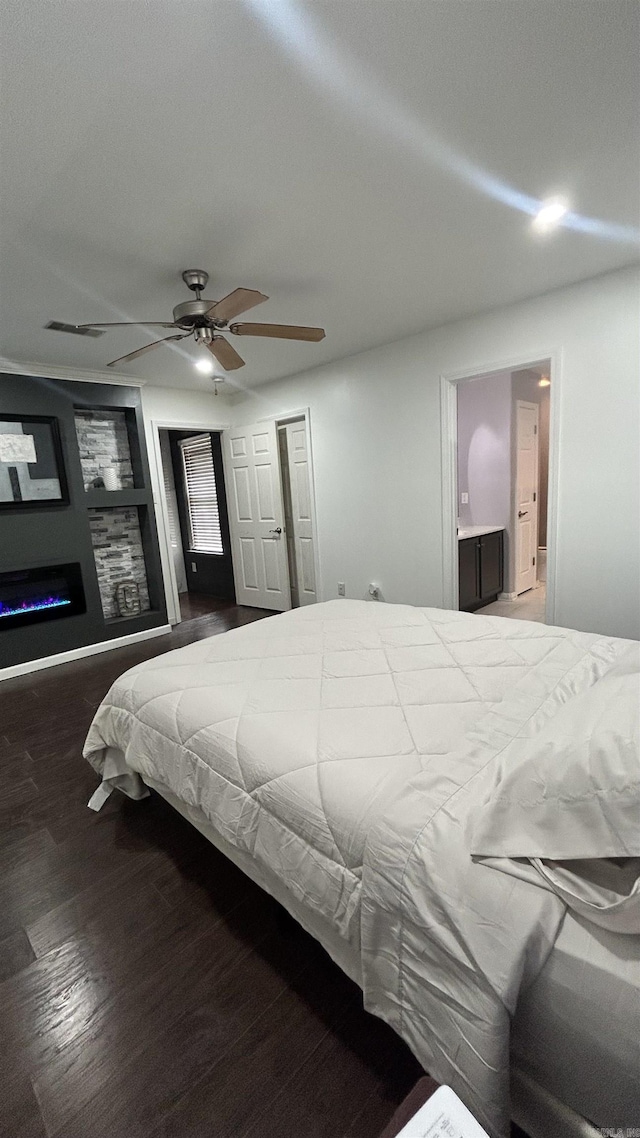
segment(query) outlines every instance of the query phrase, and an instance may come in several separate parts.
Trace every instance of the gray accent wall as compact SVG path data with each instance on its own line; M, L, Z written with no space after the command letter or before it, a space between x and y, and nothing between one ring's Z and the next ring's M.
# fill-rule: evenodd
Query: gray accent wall
M69 492L69 504L0 510L0 572L73 562L80 564L87 608L85 613L51 621L0 630L0 669L167 624L153 503L146 452L139 389L122 386L76 382L0 373L0 413L18 416L25 414L50 416L57 419ZM105 620L94 554L89 509L135 507L138 514L140 538L144 554L149 602L148 611L126 619ZM130 447L134 487L111 493L104 490L86 491L76 428L77 408L99 412L117 410L125 413Z

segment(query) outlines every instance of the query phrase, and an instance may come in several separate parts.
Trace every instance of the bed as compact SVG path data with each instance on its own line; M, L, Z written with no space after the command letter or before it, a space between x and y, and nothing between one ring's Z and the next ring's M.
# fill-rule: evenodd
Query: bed
M635 680L640 670L635 642L511 620L406 606L339 600L299 609L194 644L136 666L116 681L97 712L83 752L103 780L91 803L97 809L114 786L135 799L155 789L294 916L362 988L366 1007L392 1024L433 1077L454 1087L493 1137L507 1134L510 1113L535 1137L597 1134L595 1127L639 1125L638 1068L639 937L634 936L636 865L630 857L607 862L612 881L584 885L588 897L617 896L609 910L623 913L624 929L594 925L587 902L575 903L572 869L534 857L494 855L490 824L478 835L476 823L489 803L508 800L494 789L538 739L544 737L578 700L603 690L618 670ZM616 889L635 895L618 902Z

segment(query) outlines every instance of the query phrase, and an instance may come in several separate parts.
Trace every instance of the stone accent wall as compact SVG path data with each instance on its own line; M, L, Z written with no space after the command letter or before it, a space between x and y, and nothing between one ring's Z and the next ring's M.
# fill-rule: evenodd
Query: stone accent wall
M85 489L91 489L95 479L102 477L102 467L115 467L119 474L120 489L134 488L134 482L125 412L116 410L111 411L75 409L75 424Z
M139 589L141 611L149 610L150 606L142 541L137 507L110 507L105 509L92 509L88 510L95 561L104 617L109 620L120 616L115 597L117 586L124 581L135 581Z

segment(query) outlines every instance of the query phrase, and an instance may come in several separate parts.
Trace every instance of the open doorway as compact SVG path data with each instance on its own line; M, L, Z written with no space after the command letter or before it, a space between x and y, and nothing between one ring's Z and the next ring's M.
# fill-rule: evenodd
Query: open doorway
M464 377L455 381L455 482L458 583L458 609L545 623L547 618L547 536L551 361L547 359L519 368L505 368L486 374Z
M233 571L220 433L215 431L199 431L183 429L159 429L159 440L172 564L178 594L181 620L186 620L217 611L221 606L235 601Z

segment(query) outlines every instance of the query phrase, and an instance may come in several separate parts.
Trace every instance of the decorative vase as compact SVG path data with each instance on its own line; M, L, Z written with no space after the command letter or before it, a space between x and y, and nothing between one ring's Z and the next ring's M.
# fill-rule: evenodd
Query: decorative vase
M116 491L121 488L118 469L112 466L107 466L102 468L102 476L105 488L108 491Z

